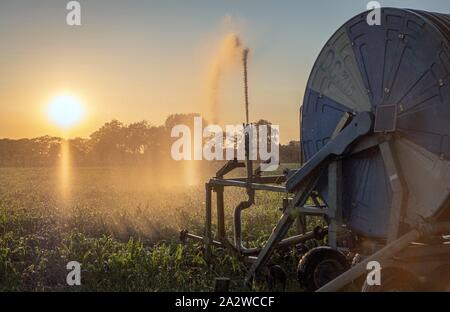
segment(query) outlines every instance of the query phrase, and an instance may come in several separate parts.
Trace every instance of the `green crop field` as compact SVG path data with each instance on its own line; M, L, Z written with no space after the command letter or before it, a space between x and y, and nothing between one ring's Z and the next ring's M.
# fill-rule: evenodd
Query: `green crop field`
M194 233L203 233L204 210L204 186L186 187L163 187L140 171L127 168L74 168L63 192L58 170L45 168L0 168L0 291L212 291L215 277L231 277L233 290L244 290L245 265L224 250L214 249L212 262L206 263L203 257L202 245L192 242L185 245L179 243L179 231L184 228ZM256 206L244 212L243 231L245 241L252 246L260 245L268 238L280 215L282 195L269 193L258 193ZM298 257L295 250L288 250L274 256L289 274L288 290L298 290L295 274L295 268ZM231 238L233 209L245 196L243 190L226 190L227 230ZM82 286L72 287L66 284L67 269L66 264L71 261L81 262ZM266 284L262 280L257 286L256 290L266 290Z

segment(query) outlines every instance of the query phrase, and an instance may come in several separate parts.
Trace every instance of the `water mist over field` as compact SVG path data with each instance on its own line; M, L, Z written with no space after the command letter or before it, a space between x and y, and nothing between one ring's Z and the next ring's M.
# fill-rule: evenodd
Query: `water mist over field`
M221 79L225 70L236 67L241 63L243 58L244 48L240 39L236 33L228 33L223 39L220 44L218 51L212 61L210 68L207 91L208 93L209 117L212 123L217 124L220 120L220 108L219 91Z

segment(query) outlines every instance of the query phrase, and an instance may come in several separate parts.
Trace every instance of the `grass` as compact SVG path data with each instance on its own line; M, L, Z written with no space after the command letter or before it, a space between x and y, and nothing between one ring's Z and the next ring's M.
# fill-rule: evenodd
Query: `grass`
M232 290L244 290L245 265L223 250L214 249L212 263L205 263L201 245L191 242L186 245L180 244L178 238L180 229L187 229L195 233L203 233L204 207L204 187L162 187L141 173L123 168L78 168L72 170L69 190L62 190L58 169L43 168L0 168L0 262L0 291L213 291L214 278L226 276L232 278ZM277 208L281 207L282 194L258 193L256 206L244 212L243 237L252 246L260 245L270 234L280 216ZM275 256L275 261L282 263L289 274L288 290L298 290L294 270L298 257L294 249ZM79 261L82 267L82 286L72 287L66 285L66 264L71 261ZM227 211L227 232L231 234L232 208L246 196L241 190L227 190L225 194ZM261 283L256 290L265 290L265 283Z

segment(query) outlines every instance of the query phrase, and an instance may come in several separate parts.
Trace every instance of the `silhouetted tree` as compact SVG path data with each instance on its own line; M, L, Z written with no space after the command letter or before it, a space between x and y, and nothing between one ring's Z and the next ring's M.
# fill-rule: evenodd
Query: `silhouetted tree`
M185 125L190 128L192 135L194 130L194 118L200 116L197 114L175 114L169 116L163 125L156 127L144 120L126 125L116 119L106 123L96 131L91 134L89 138L76 138L68 140L72 163L79 166L98 165L138 165L146 164L153 167L158 167L163 164L165 168L170 168L176 172L181 163L171 160L171 147L176 138L171 138L171 130L178 125ZM0 166L55 166L61 157L61 144L65 141L61 138L48 136L36 137L38 138L13 140L9 139L0 139ZM281 162L299 162L299 142L291 142L287 146L280 146ZM218 167L215 162L203 162L198 168L205 168ZM255 125L272 125L268 120L260 120ZM206 120L202 118L203 128L209 124ZM268 136L270 137L270 130Z
M125 144L126 137L123 124L117 120L113 120L105 124L98 130L91 134L90 137L94 155L98 158L98 161L102 164L121 164L124 162L125 154L126 149Z

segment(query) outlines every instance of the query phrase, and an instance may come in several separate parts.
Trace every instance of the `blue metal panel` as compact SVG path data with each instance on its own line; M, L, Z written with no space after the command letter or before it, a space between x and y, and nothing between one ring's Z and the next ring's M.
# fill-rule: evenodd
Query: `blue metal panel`
M379 237L384 237L387 232L389 222L390 212L391 193L389 181L385 171L384 164L380 153L378 149L373 150L344 161L343 166L344 176L343 183L344 195L343 193L344 218L354 231L370 236Z
M366 154L362 154L355 158L345 160L343 164L344 180L344 189L343 204L345 208L344 217L354 230L372 236L383 236L388 227L390 191L380 154L376 149ZM320 96L317 92L307 89L304 104L302 108L302 135L303 149L307 160L315 154L329 141L338 123L348 108L324 96ZM319 182L318 188L324 200L328 201L327 175L324 175Z
M369 26L366 22L366 14L359 15L345 25L356 56L364 82L370 91L370 98L374 107L381 105L398 105L398 115L397 130L406 138L436 154L450 158L450 149L443 143L450 134L449 122L450 118L450 104L448 100L450 63L449 47L447 39L448 33L441 33L435 25L420 12L388 8L382 10L382 26Z
M309 159L323 147L330 139L335 129L337 124L344 114L349 109L325 96L322 96L315 91L309 89L306 91L304 103L302 110L302 127L301 131L302 135L303 148L306 159Z
M389 8L382 9L382 26L369 26L366 21L367 13L363 13L353 18L334 34L324 48L313 69L305 95L302 111L302 138L305 160L309 159L323 147L330 138L343 113L355 107L354 103L361 100L352 99L346 104L347 98L330 93L332 98L317 94L317 74L327 51L339 51L336 46L347 47L343 30L347 33L359 70L360 77L352 81L362 81L366 89L372 112L379 105L397 105L396 133L443 159L450 159L450 50L449 46L450 34L450 15ZM391 192L381 156L378 149L346 159L343 163L343 193L344 217L350 228L364 235L379 237L385 237L389 220L391 197ZM320 81L337 81L337 73L322 71ZM325 176L317 189L327 201L327 182ZM347 48L344 55L351 60ZM348 91L345 96L352 96ZM355 78L354 70L350 71ZM333 89L325 88L327 92ZM360 99L362 93L357 93Z

